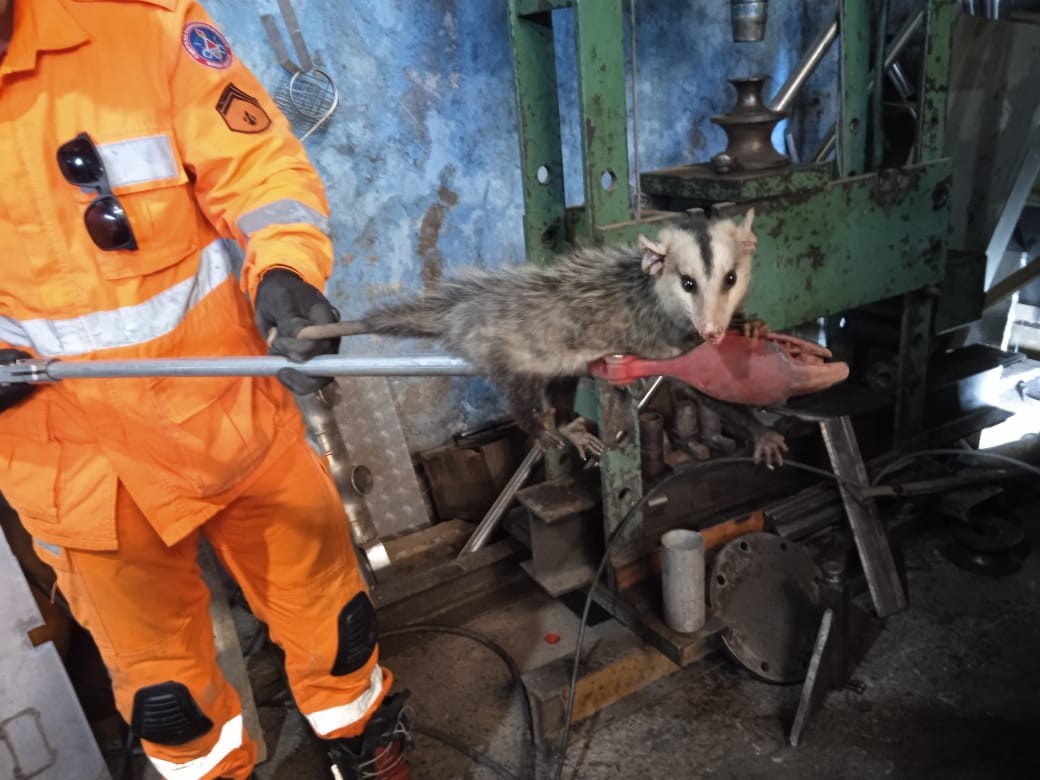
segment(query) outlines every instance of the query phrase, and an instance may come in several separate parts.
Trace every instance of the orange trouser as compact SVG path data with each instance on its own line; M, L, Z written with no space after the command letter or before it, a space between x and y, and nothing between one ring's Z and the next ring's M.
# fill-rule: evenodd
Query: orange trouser
M320 737L357 736L392 684L390 672L378 666L378 648L358 670L332 675L339 654L340 612L363 588L342 505L321 459L302 440L260 473L242 496L178 544L166 547L121 485L118 497L118 552L79 551L36 544L41 556L55 567L59 585L78 619L92 632L112 676L117 704L128 724L132 718L135 694L143 688L171 681L185 685L200 710L214 724L207 733L175 746L142 740L146 753L165 778L247 778L256 760L256 746L243 731L239 699L218 668L207 592L196 560L200 532L204 534L225 567L240 584L256 616L268 624L271 637L285 651L287 675L298 706Z

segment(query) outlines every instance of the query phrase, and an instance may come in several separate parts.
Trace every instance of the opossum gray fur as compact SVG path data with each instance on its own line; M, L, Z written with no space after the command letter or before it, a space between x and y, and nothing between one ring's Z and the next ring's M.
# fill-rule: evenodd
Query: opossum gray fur
M363 316L357 332L438 339L448 351L469 360L501 390L520 429L553 447L559 442L541 416L546 385L553 378L585 375L588 363L609 354L630 354L648 358L675 357L703 341L720 342L735 315L741 308L749 287L755 238L751 228L754 214L751 209L740 223L726 219L709 221L698 215L685 215L661 227L655 241L640 235L638 245L573 250L545 268L529 265L492 270L468 270L442 282L439 288L417 298L377 306Z

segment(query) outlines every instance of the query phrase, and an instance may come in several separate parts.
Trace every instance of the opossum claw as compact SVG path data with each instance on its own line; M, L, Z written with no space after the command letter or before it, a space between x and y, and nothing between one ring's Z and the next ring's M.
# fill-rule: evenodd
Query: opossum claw
M566 446L566 441L557 431L555 427L555 419L556 409L550 408L535 418L539 423L539 429L535 434L535 443L544 451L561 448Z
M588 461L590 457L599 460L605 449L604 445L600 439L586 430L584 418L578 417L568 423L558 428L559 432L574 445L583 461Z
M764 428L754 433L754 460L756 464L763 461L771 469L775 466L783 466L783 453L788 451L784 436L771 429Z
M757 318L750 318L743 323L743 335L748 338L755 340L765 337L770 334L770 326L764 321Z

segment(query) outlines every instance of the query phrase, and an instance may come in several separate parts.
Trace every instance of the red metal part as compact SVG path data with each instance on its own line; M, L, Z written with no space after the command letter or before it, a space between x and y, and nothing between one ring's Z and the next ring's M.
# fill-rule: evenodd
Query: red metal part
M665 376L677 379L718 400L753 406L784 404L789 398L823 390L846 379L850 371L845 362L825 363L831 352L818 344L788 335L772 333L752 339L732 329L719 344L705 343L678 357L664 360L649 360L631 356L608 357L589 363L589 374L621 386L643 377Z

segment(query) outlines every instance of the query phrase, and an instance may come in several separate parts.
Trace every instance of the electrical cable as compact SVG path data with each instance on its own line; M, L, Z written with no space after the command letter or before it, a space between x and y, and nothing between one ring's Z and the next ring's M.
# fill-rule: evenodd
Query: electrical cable
M414 624L380 633L380 640L408 634L423 633L437 633L461 636L482 645L499 656L508 669L516 684L521 700L521 707L530 742L527 750L522 751L520 770L520 779L534 778L534 768L531 760L536 756L536 740L533 717L526 687L523 682L521 670L510 654L496 642L476 632L459 627L430 624ZM481 754L485 758L494 764L493 760ZM478 752L468 748L467 751ZM449 745L458 749L457 745Z
M442 743L455 750L468 758L476 764L486 767L494 772L505 780L519 780L517 776L505 767L481 752L471 748L450 734L430 726L414 723L412 726L412 730Z
M1014 466L1040 476L1040 468L1018 458L1001 454L969 449L939 448L933 449L919 450L900 457L883 468L873 480L874 485L878 484L882 479L891 473L900 469L914 460L927 457L944 456L960 456L1003 463Z

